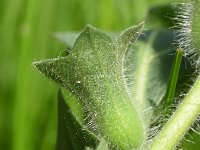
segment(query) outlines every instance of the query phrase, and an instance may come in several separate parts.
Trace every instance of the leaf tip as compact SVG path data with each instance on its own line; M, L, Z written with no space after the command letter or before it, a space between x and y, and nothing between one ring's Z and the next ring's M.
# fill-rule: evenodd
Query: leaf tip
M83 30L84 31L91 31L95 30L95 27L91 26L93 25L87 24Z
M144 21L139 24L137 25L134 25L123 31L118 38L116 42L116 43L120 48L123 52L125 50L123 49L128 49L135 41L141 33L142 30L144 26L145 21L144 23Z
M32 62L32 64L31 64L33 68L38 69L36 70L41 71L42 67L42 61L34 61L36 62Z
M38 65L39 61L34 61L36 62L32 62L31 65L32 67L38 70Z
M51 78L51 77L53 73L51 67L52 69L51 65L52 67L51 61L48 60L44 61L46 60L42 60L40 61L36 61L31 64L35 69L39 71L39 72L47 77Z

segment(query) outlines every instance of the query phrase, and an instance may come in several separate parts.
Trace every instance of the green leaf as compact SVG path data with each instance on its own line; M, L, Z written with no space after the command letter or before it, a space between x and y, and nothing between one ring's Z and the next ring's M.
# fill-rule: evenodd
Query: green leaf
M67 149L74 150L80 150L85 148L85 146L95 147L98 140L95 136L81 126L72 113L69 107L65 102L61 92L59 89L58 96L58 127L57 140L56 149L59 150L69 150Z
M128 93L124 79L124 60L125 54L140 33L143 26L142 24L132 27L122 33L118 40L114 42L109 36L90 26L87 26L79 35L70 53L65 57L37 62L33 64L45 75L71 91L73 93L83 102L84 108L88 113L84 124L94 133L106 138L112 145L124 149L137 148L143 141L144 131L141 119L136 108L132 103Z
M173 54L172 46L174 35L172 31L166 30L162 30L158 31L150 30L152 31L145 32L138 41L137 44L132 47L131 50L126 53L125 64L125 80L127 81L128 89L133 95L143 95L138 97L143 98L147 97L153 103L159 103L163 97L166 89L168 78L170 71L170 64L172 64L172 59L171 54ZM59 36L58 40L63 41L68 45L70 45L70 38L76 36L76 33L69 33L55 33ZM141 77L141 75L145 76L147 82L144 84L147 86L137 86L133 83L138 83L136 80ZM118 33L110 33L114 39L117 37ZM157 89L151 91L152 87ZM146 63L148 59L150 63ZM145 64L148 65L149 66L145 66Z
M163 30L158 32L150 31L141 36L136 45L131 45L136 39L142 27L142 23L141 25L127 29L114 41L107 35L91 27L86 27L78 37L70 53L65 57L37 62L34 64L43 74L52 79L71 91L83 104L86 111L86 117L84 125L100 137L104 137L113 145L126 149L130 147L137 147L140 137L135 138L133 141L137 139L137 144L131 141L132 139L132 135L139 135L135 130L146 133L152 114L148 109L151 105L150 104L158 105L163 98L166 90L173 57L170 55L174 53L172 49L173 37L174 37L173 33L167 30ZM127 120L120 120L118 114L126 116ZM142 120L142 124L146 128L141 130L141 122L137 120L138 116ZM77 111L78 106L71 112L77 116L81 116L72 112ZM131 125L123 129L125 123ZM78 117L77 120L82 120L83 122L83 117ZM135 118L133 123L129 118ZM76 102L72 101L67 102L78 103L77 99ZM121 126L120 122L124 122L122 126ZM124 140L126 144L121 143Z

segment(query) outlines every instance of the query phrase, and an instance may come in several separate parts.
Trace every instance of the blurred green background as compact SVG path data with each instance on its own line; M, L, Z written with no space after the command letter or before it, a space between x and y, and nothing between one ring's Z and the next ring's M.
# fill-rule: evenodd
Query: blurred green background
M119 31L129 26L136 24L145 19L150 8L168 3L173 0L86 0L1 0L0 3L0 85L0 150L51 150L55 149L57 125L57 92L58 86L48 80L43 78L31 65L32 61L48 58L58 57L59 53L65 49L64 45L53 38L52 33L60 31L80 31L86 24L90 24L108 31Z

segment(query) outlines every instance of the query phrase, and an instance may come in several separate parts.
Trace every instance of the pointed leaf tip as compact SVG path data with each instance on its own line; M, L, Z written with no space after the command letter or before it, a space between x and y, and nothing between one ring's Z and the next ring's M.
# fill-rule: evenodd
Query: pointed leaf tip
M97 134L108 139L113 146L116 145L122 149L137 148L143 141L144 130L138 112L132 107L132 103L126 90L124 87L124 80L121 73L123 62L119 59L122 55L116 50L112 39L107 35L99 30L87 25L83 31L79 35L69 55L66 57L43 61L35 63L36 68L47 77L55 81L71 91L78 96L82 103L87 104L88 112L94 120L87 119L88 121L97 124L97 129L90 126L88 126L89 130L94 133L99 130ZM125 35L132 35L129 37L136 37L135 33L138 34L139 30L134 28L133 33L125 32ZM115 132L112 132L113 130L112 126L110 126L110 122L119 125L115 128ZM126 47L120 47L122 53ZM122 44L127 45L122 38ZM122 132L124 128L128 132ZM129 126L124 127L125 123ZM115 109L109 109L114 107L115 105ZM123 114L119 118L119 114ZM134 128L136 130L130 130Z
M42 72L42 61L35 61L37 62L33 62L31 65L36 69L41 72Z
M103 33L101 31L89 24L87 24L84 28L81 33L89 32L87 33L92 34L96 32Z
M44 73L44 69L46 65L45 64L43 61L37 61L35 62L34 63L33 61L32 66L42 73Z
M58 77L56 75L56 70L55 72L56 66L55 68L56 63L55 63L57 59L48 59L50 60L37 61L32 63L33 67L35 68L41 73L48 78L49 78L56 81L57 82L59 81Z
M87 24L85 27L85 29L95 29L95 27L91 26L93 25Z
M142 30L144 26L144 22L141 23L136 26L132 26L122 32L116 42L116 47L118 47L117 49L121 50L119 51L124 51L128 50L138 37L141 33Z

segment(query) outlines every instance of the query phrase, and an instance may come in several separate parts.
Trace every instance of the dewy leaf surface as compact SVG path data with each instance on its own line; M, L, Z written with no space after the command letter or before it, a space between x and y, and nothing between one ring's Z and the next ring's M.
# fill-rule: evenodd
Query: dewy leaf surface
M138 147L144 141L144 131L141 118L138 113L138 112L132 103L124 78L124 66L125 54L136 39L144 24L141 24L135 27L132 27L127 30L120 36L118 41L113 42L109 36L90 26L87 26L79 35L71 51L67 57L65 57L37 62L33 64L46 76L52 79L71 91L84 103L84 109L88 111L87 117L85 120L85 125L92 131L98 135L105 137L111 144L125 150Z
M130 50L126 52L125 64L124 69L126 75L124 76L128 86L128 89L132 97L136 97L140 99L147 99L156 104L160 102L164 95L166 90L167 82L170 71L170 69L172 62L172 56L175 52L172 45L174 37L173 31L165 30L156 31L152 30L146 32L138 39L136 44ZM75 33L69 33L57 33L57 38L61 41L68 45L72 44L70 39L74 39L78 35ZM116 33L111 37L116 38L118 34Z

